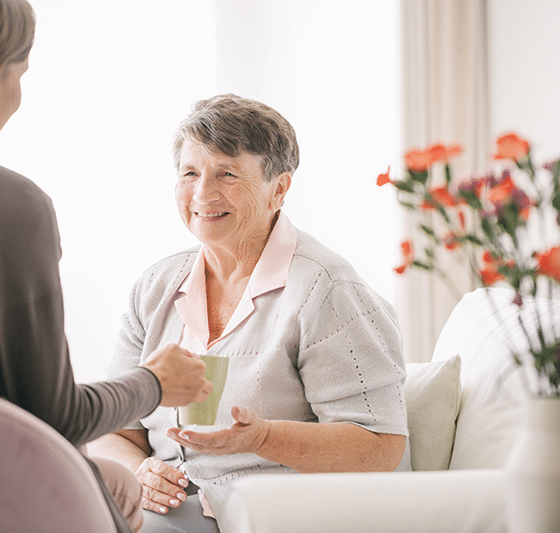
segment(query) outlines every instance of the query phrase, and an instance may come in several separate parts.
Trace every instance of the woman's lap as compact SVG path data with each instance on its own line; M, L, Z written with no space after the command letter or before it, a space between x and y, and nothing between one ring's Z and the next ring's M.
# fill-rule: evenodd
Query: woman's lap
M197 493L188 495L187 501L183 503L177 508L170 508L167 514L163 515L150 511L144 511L144 523L141 533L220 533L215 519L203 516L202 509Z

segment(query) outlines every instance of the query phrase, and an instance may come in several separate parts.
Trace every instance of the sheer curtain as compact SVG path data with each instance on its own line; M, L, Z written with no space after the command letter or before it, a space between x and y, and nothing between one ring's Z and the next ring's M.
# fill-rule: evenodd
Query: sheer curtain
M454 172L459 176L476 171L484 171L487 159L489 122L488 115L487 21L485 0L401 0L403 87L403 142L406 147L424 147L433 142L460 143L464 148L463 156L453 161ZM405 339L405 349L408 361L429 361L441 329L457 301L457 295L449 290L448 286L435 276L417 271L409 271L399 280L397 306ZM459 294L474 289L466 264L454 260L449 266L455 270ZM405 218L403 225L403 239L414 235L411 219Z
M375 187L376 175L396 158L398 91L398 23L396 2L352 0L165 0L159 3L146 0L30 0L38 16L37 34L29 72L23 77L23 105L0 135L0 164L14 169L34 180L52 197L58 215L64 253L61 268L66 304L67 333L76 374L82 382L100 378L109 357L131 286L143 270L162 257L196 244L177 216L173 193L175 177L170 154L170 141L178 122L186 116L195 100L230 91L264 101L281 111L296 127L303 157L284 207L293 222L350 260L363 277L387 299L395 302L395 280L392 269L397 260L397 215L391 191Z

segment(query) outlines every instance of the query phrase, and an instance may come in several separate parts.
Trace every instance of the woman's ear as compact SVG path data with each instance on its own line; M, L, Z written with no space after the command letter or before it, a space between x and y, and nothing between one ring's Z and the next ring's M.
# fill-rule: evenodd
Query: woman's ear
M274 183L273 193L271 201L271 207L274 212L278 211L281 207L283 203L285 197L291 185L291 175L286 172L281 174L275 178Z

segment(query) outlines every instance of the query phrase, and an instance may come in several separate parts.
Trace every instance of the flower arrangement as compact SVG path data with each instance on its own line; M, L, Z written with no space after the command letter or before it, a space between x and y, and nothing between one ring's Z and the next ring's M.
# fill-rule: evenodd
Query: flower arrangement
M446 254L463 254L471 274L479 285L486 287L502 284L513 288L513 302L521 311L525 297L545 294L551 301L560 287L560 178L560 160L535 168L529 142L512 132L497 139L490 168L485 175L473 175L461 181L453 180L451 161L463 151L460 145L433 144L425 149L411 149L405 155L406 175L404 179L390 179L390 168L376 179L378 186L392 184L396 189L398 202L411 212L417 224L419 237L401 243L403 261L394 270L402 275L411 267L438 274L452 284L453 276L447 272L443 259ZM538 342L530 341L531 359L541 382L547 385L538 391L538 395L560 397L560 332L546 333L539 319L537 329ZM513 353L514 363L522 365L523 357Z

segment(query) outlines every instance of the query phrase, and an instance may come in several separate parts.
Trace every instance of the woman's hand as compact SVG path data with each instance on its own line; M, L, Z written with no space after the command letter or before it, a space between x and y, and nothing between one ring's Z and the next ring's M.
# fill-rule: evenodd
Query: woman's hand
M210 433L201 433L174 428L170 428L167 432L167 436L171 438L183 446L200 453L206 453L214 455L228 455L240 453L257 453L267 436L270 426L270 421L259 418L251 408L233 407L231 413L235 422L229 429Z
M168 513L169 507L177 507L187 499L187 495L183 489L188 486L188 479L177 469L154 457L149 457L143 461L136 471L136 476L142 484L143 491L142 498L143 508L162 514Z

